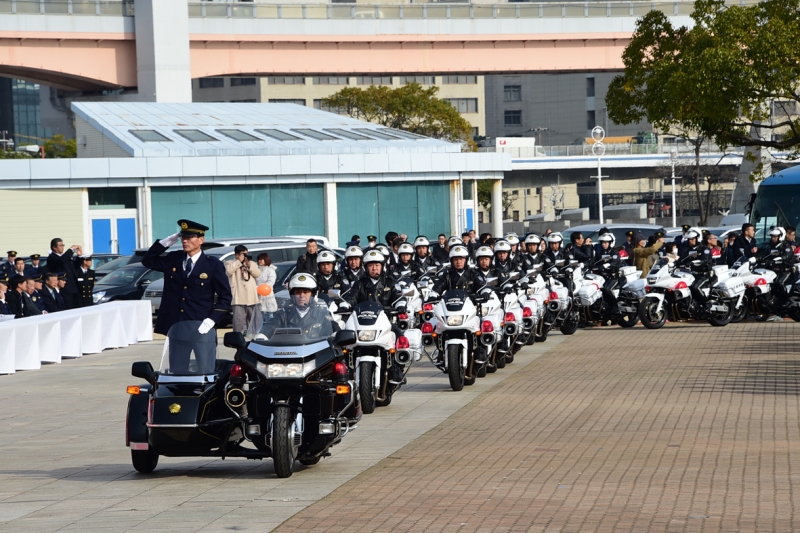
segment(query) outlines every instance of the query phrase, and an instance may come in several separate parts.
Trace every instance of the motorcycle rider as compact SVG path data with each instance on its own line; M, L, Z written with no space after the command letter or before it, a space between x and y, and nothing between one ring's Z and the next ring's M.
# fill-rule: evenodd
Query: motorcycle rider
M793 259L793 254L791 243L786 241L786 232L784 228L780 227L773 227L769 232L769 240L760 247L756 255L757 265L775 272L777 276L775 280L772 284L772 292L777 298L779 302L783 303L787 301L788 295L785 288L786 278L786 274L792 271ZM777 315L770 315L766 320L772 322L776 322L783 321L781 317Z
M414 252L412 245L406 242L399 244L397 252L398 261L389 267L389 273L395 281L405 277L413 277L414 273L412 259Z
M366 275L360 280L356 289L355 302L360 303L366 301L374 301L379 303L388 309L393 302L394 284L394 280L384 272L384 265L385 257L378 249L374 250L370 250L364 255L363 259Z
M511 247L510 255L509 256L511 260L515 265L520 266L522 265L522 254L520 248L520 240L515 233L510 233L505 236L505 240L508 242Z
M485 285L486 281L483 275L478 271L467 267L467 262L469 255L466 245L460 244L452 247L449 254L450 262L450 266L446 267L441 271L434 284L430 297L434 299L448 290L458 289L466 291L470 296L474 295L479 289Z
M318 287L318 292L322 294L327 294L329 290L333 289L341 291L343 293L348 290L351 286L350 282L340 273L335 270L336 257L331 251L323 250L317 254L317 268L316 279Z
M478 248L475 253L476 263L475 269L484 279L495 276L492 265L492 261L494 254L492 250L489 246L483 245Z
M614 250L615 242L615 236L610 231L599 236L597 246L598 253L595 256L592 265L592 270L605 278L605 284L601 290L603 297L607 304L612 305L616 305L616 299L611 291L615 284L617 274L622 265L622 261L619 256L618 252ZM603 268L606 264L607 267Z
M543 274L550 276L555 275L551 268L556 268L557 261L564 260L564 266L569 266L570 255L566 250L562 248L563 238L561 232L553 232L547 238L548 248L544 254L544 269ZM571 295L574 289L571 276L566 276L563 283Z
M699 244L698 240L703 232L699 229L695 228L691 228L684 236L683 243L683 247L680 251L678 265L688 267L696 279L690 288L693 297L700 305L705 306L708 300L701 290L701 286L705 285L708 281L710 277L708 273L712 270L713 264L713 259L711 249L703 244Z
M511 246L505 239L500 239L494 245L494 257L492 261L492 266L499 279L500 284L505 281L511 273L519 270L519 266L510 258L511 250Z
M425 236L421 235L414 240L413 246L416 253L414 258L412 261L412 268L414 273L413 278L415 281L425 274L430 267L436 267L437 271L442 266L429 252L430 244L428 240Z
M345 252L346 267L342 271L342 275L349 281L351 285L355 285L358 281L364 277L365 273L364 269L362 266L362 258L364 253L360 247L356 246L349 246Z
M340 329L324 304L318 304L316 297L318 287L314 276L306 273L297 273L289 280L290 305L278 311L264 325L259 335L264 335L267 339L271 338L277 328L299 328L304 336L311 337L318 337L315 332L331 327L334 333ZM326 322L330 322L330 326L325 326Z
M537 234L530 234L525 238L524 243L526 248L526 252L522 254L522 268L526 271L532 269L537 265L543 263L543 254L540 252L542 240Z

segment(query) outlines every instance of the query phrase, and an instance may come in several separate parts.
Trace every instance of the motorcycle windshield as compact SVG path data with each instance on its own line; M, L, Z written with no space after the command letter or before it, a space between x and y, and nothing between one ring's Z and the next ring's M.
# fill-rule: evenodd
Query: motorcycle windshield
M217 345L216 330L212 329L209 333L202 334L198 331L201 321L185 321L174 324L169 330L165 341L159 373L166 375L187 376L198 376L213 375L215 371Z
M384 309L380 303L372 301L365 301L355 306L354 313L359 324L363 326L371 326L375 325L381 313L383 313Z
M259 335L253 341L267 346L283 346L304 345L319 342L333 336L333 318L323 299L318 299L310 306L305 314L301 314L294 306L290 306L278 313L266 322Z
M669 260L665 257L661 258L654 264L649 273L649 275L653 276L657 275L660 270L666 265L669 264Z
M442 299L445 304L446 309L451 312L461 311L469 297L468 293L462 290L450 290L445 292Z

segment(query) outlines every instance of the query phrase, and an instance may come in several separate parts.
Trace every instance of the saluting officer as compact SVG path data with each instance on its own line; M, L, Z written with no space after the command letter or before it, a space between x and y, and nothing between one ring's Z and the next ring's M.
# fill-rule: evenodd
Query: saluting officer
M142 264L151 269L164 273L164 289L160 308L154 329L156 333L167 334L171 326L181 321L202 321L198 331L204 335L218 324L231 309L232 294L225 268L219 259L205 255L201 250L207 226L188 220L183 219L178 221L181 231L153 244L143 258ZM183 250L161 255L180 238Z
M92 306L94 303L92 294L95 282L95 271L91 269L92 263L92 259L91 255L85 255L81 254L76 260L76 272L79 295L78 293L80 307L85 307Z

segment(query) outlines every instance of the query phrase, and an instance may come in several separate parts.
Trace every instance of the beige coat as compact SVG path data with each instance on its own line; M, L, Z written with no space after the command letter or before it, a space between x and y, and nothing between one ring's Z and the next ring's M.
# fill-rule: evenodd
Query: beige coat
M634 248L632 251L634 262L636 269L642 271L641 278L646 278L648 271L649 273L650 267L649 256L657 253L664 243L658 240L655 244L649 247L641 248Z
M249 274L249 279L245 280L248 276L242 271L242 262L235 260L225 263L225 267L231 287L232 293L232 305L245 305L247 306L259 304L259 300L257 292L257 279L261 272L255 261L250 261Z

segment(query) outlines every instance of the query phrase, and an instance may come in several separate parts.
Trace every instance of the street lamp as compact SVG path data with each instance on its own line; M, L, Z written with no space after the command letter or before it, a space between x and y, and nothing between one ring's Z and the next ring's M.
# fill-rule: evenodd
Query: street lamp
M672 195L672 226L677 228L676 215L677 208L676 204L675 181L676 180L675 171L675 167L677 156L677 147L671 147L669 151L669 155L671 164L671 173Z
M600 224L604 224L603 204L602 193L602 177L608 177L601 174L601 158L605 152L605 147L602 141L605 137L605 130L599 126L595 126L591 131L591 138L595 141L592 147L592 151L593 155L597 156L597 176L594 176L598 181L599 220Z

